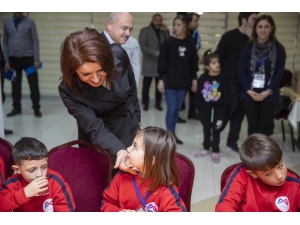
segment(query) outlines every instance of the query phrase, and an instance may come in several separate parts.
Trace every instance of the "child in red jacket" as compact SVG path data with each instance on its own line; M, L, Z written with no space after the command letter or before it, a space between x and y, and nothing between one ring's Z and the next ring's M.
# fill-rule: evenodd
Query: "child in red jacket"
M214 211L219 211L228 212L232 211L253 212L296 212L300 211L300 179L294 174L288 171L282 156L282 151L277 143L268 136L261 134L254 134L249 136L241 146L239 152L242 163L236 167L230 175L217 203Z
M5 212L13 211L18 212L66 212L75 210L75 205L71 191L69 186L62 176L55 171L47 168L47 159L48 151L44 144L34 138L24 137L19 140L13 147L12 153L15 165L11 166L16 173L0 185L0 211Z
M182 199L180 198L177 186L179 182L177 167L175 160L176 146L176 141L173 134L161 128L155 127L149 127L139 130L133 142L132 146L127 149L128 153L128 163L138 170L138 174L134 175L121 171L116 174L109 187L104 191L101 211L108 212L127 212L132 211L161 212L186 212L186 208Z

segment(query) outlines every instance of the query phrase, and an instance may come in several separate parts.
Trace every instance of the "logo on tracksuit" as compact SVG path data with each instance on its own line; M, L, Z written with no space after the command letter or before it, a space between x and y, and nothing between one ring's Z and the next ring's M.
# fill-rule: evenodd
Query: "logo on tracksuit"
M53 202L52 198L48 198L50 199L46 199L43 204L43 210L46 212L53 212Z
M283 212L287 212L288 211L290 206L288 198L285 196L280 196L282 197L278 197L275 201L275 204L279 210Z

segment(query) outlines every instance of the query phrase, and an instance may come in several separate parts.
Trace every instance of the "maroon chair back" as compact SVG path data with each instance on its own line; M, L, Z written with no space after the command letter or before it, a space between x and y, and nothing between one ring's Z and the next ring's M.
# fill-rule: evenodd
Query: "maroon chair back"
M236 167L237 166L241 164L242 164L242 162L238 162L238 163L233 164L227 167L223 172L221 176L221 182L220 180L221 188L221 193L226 184L228 179L229 178L231 173Z
M0 155L2 156L5 166L4 170L5 172L5 176L4 180L5 180L9 177L13 175L14 172L11 167L14 163L12 155L12 151L13 145L8 141L0 137Z
M242 162L238 162L240 163L236 163L229 166L223 171L221 178L221 193L226 184L233 170L238 166L242 164ZM288 172L292 173L293 174L299 178L300 178L298 174L292 170L288 168L287 167Z
M178 168L179 184L179 194L181 198L184 202L186 206L187 212L190 212L191 204L191 199L193 184L194 182L195 170L193 162L186 156L180 153L176 152L176 163Z
M76 207L75 212L100 212L103 190L109 186L111 180L112 166L111 158L108 153L85 141L79 140L75 140L53 148L48 152L48 167L60 173L67 181L71 189L74 199ZM75 147L74 145L77 145L81 147Z
M281 88L285 86L291 86L292 84L292 79L293 75L292 72L286 69L284 69L284 75L281 80L279 85L280 87Z

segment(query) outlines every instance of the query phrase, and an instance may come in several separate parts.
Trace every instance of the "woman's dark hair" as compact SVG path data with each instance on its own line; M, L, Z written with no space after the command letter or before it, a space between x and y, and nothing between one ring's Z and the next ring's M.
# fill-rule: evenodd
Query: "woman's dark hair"
M203 54L203 62L204 66L210 66L209 65L212 60L212 59L216 58L220 58L219 57L217 53L214 53L210 50L212 49L210 49L206 50ZM209 72L207 68L206 70L206 67L205 68L205 72L207 73Z
M267 20L268 22L271 26L273 28L269 36L269 39L272 40L280 46L283 50L285 54L285 58L286 56L286 52L284 47L277 39L275 34L276 30L276 27L274 19L273 20L272 16L264 14L264 15L259 16L256 20L253 27L253 31L249 40L250 45L256 41L257 41L258 35L257 37L256 29L259 22L263 20Z
M73 84L77 81L77 82L81 83L76 73L76 69L86 62L96 63L100 64L102 68L107 74L107 81L111 82L115 76L116 72L114 62L113 54L110 46L107 40L95 29L88 28L86 27L83 31L79 31L72 33L66 37L60 48L61 52L60 61L60 67L62 74L62 78L66 85L71 91L76 92L75 88Z
M144 161L143 181L146 182L151 179L151 183L149 187L150 190L154 190L162 186L169 186L174 185L179 186L178 170L177 165L175 160L176 152L176 141L174 135L170 132L162 128L151 126L138 130L137 135L143 138L144 150L145 150ZM154 159L154 164L152 163Z
M253 31L251 36L250 39L250 43L252 43L257 40L258 37L256 31L257 26L259 22L263 20L267 20L268 22L271 26L273 28L270 34L269 38L274 41L278 43L278 41L275 35L276 30L276 26L274 20L271 15L264 15L266 14L259 16L256 20L253 27Z
M177 21L177 19L183 22L183 24L186 29L185 35L188 36L190 35L189 26L189 24L187 16L183 15L180 15L176 16L173 20L173 27L176 19Z
M12 152L13 160L16 165L20 165L21 161L24 160L40 160L47 157L48 155L48 151L45 145L41 142L34 138L27 137L23 137L18 141L17 141L13 147Z

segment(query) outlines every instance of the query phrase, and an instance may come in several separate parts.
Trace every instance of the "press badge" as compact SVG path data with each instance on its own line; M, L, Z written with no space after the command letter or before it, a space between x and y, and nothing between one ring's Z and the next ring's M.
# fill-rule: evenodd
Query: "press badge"
M253 88L264 88L265 82L265 74L256 73L255 75L254 73L254 77L252 85Z

